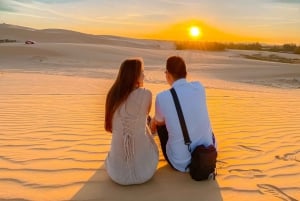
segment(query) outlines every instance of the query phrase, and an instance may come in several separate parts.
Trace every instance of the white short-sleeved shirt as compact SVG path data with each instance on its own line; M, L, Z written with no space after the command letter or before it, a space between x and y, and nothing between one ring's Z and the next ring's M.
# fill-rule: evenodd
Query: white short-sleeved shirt
M198 82L187 82L186 79L179 79L172 84L177 94L183 113L190 138L192 142L191 147L192 151L197 145L203 144L206 146L213 144L212 135L212 130L207 108L205 90L203 86ZM165 122L169 136L166 148L166 153L170 161L175 168L180 171L185 172L187 171L186 166L190 163L191 157L187 144L185 145L183 136L178 116L170 90L166 90L157 95L155 103L155 119L159 122Z

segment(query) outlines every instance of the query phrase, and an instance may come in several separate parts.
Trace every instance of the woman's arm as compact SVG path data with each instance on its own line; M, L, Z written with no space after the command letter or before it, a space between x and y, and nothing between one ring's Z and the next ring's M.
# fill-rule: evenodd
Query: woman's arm
M155 134L156 132L157 125L158 126L165 125L165 122L159 122L156 120L154 119L156 118L152 118L150 124L150 129L152 134Z

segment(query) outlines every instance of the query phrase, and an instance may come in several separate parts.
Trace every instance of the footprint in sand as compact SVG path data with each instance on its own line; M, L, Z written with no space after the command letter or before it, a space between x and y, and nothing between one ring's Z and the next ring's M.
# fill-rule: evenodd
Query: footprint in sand
M249 151L258 152L262 152L262 150L247 146L243 145L239 145L237 146L245 150Z
M275 155L275 158L286 161L291 161L291 160L293 161L300 162L300 150L297 150L299 151L295 151L294 153L287 153L282 156L277 155L276 157Z
M239 176L246 177L244 176L249 177L254 177L258 178L261 177L265 177L265 173L264 175L263 172L261 170L257 169L246 169L248 170L240 169L232 169L230 170L229 171L229 172Z
M275 186L268 184L257 184L257 188L258 187L260 192L264 194L269 194L273 196L283 200L286 201L298 201L298 200L288 195L282 191L282 190Z

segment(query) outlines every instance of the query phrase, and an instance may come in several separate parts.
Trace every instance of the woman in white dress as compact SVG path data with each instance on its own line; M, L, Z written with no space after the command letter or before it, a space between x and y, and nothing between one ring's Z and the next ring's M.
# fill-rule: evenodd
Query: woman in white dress
M158 149L156 144L154 141L146 122L151 107L152 99L152 94L150 90L143 88L144 73L143 67L143 63L141 59L127 59L121 64L117 78L108 93L106 98L105 121L105 127L106 131L111 132L112 136L111 147L105 162L107 172L113 181L119 184L124 185L140 184L145 182L152 178L156 170L158 162Z

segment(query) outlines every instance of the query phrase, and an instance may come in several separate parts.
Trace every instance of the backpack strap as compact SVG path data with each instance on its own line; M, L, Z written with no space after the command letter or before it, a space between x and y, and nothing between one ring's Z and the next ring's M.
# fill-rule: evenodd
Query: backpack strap
M179 101L177 94L174 88L171 88L170 90L173 98L179 119L183 135L185 143L188 147L188 148L191 153L190 143L191 145L191 140L190 140L188 132L185 121L181 107Z

